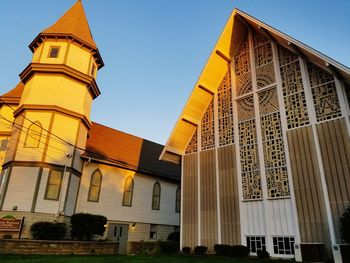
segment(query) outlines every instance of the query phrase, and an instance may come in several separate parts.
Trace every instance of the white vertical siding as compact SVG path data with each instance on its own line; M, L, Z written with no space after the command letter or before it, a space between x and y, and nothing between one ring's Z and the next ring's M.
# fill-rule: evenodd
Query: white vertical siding
M252 201L250 202L242 202L242 214L245 221L244 228L244 230L242 225L242 230L244 235L265 235L266 233L265 226L264 228L265 223L264 210L264 205L262 201Z
M12 210L13 206L17 206L17 211L31 211L31 208L34 195L35 188L37 180L39 169L38 167L13 167L12 169L4 203L3 210Z
M275 200L269 200L269 207L267 212L270 214L271 221L270 224L271 235L286 236L295 236L296 232L294 228L295 222L293 222L294 218L292 214L293 209L292 208L292 203L290 199L279 199Z

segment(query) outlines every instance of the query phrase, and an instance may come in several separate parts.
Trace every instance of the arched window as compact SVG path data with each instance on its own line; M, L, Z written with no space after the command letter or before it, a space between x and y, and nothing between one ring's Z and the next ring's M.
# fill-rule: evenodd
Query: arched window
M175 208L175 212L178 213L180 212L181 200L181 190L179 186L176 191L176 195Z
M155 210L159 210L160 206L160 200L161 188L159 182L156 182L153 187L152 205L152 209Z
M124 189L123 201L122 205L125 206L130 206L132 205L133 189L134 185L134 181L132 177L130 176L125 180Z
M101 189L102 177L100 170L96 169L98 170L95 170L91 177L90 184L89 192L88 197L88 201L97 202L99 201L100 189Z
M32 148L36 148L39 147L41 135L42 133L42 128L41 124L37 121L33 123L32 123L28 129L27 135L25 141L24 147Z

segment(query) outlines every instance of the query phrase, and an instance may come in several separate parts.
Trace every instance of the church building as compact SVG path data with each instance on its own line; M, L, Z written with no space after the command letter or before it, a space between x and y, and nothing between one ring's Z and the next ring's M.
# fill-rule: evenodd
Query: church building
M214 244L247 245L254 256L260 250L266 250L271 256L289 258L305 256L308 251L317 251L322 262L325 257L339 257L339 244L342 244L339 220L350 202L350 124L349 120L350 82L350 69L304 44L235 8L231 15L202 72L162 152L161 159L181 165L181 233L180 237L181 247L207 246L212 252Z
M53 221L68 222L71 215L78 212L105 215L108 221L105 238L120 242L119 252L125 253L129 242L133 241L166 239L169 233L178 231L180 206L180 166L159 160L163 146L123 132L90 121L91 106L94 99L100 95L100 90L96 81L97 73L104 65L101 55L91 34L81 1L77 1L56 23L39 33L28 47L33 53L32 61L20 74L20 82L16 87L0 97L0 156L2 167L0 178L0 218L9 214L19 218L25 218L21 238L29 238L31 224L38 221Z

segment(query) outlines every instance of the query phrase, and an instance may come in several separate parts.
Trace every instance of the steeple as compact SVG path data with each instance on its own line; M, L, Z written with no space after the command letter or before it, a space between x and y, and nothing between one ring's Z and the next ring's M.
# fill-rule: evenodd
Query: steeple
M79 0L67 11L51 26L42 31L34 40L30 43L29 48L33 51L42 43L43 39L54 38L66 38L70 39L91 50L93 54L94 58L99 69L104 65L102 58L99 52L95 42L93 39L83 6L81 1Z

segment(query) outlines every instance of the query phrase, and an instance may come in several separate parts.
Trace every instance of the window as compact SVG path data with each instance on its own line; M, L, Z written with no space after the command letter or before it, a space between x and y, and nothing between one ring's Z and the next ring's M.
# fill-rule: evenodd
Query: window
M50 172L48 178L46 190L45 195L45 199L54 200L59 200L59 196L61 188L63 174L62 171L56 170L50 170Z
M176 197L175 208L175 212L178 213L180 212L181 200L181 190L179 186L176 191Z
M273 242L274 254L290 255L294 254L294 237L273 237Z
M59 53L59 47L55 46L51 46L49 50L49 54L48 57L51 58L57 58Z
M258 250L266 250L265 236L247 236L247 245L250 250L251 253L257 253Z
M160 198L161 190L159 182L156 182L153 187L152 205L152 209L155 210L159 210L160 208Z
M40 143L40 140L42 132L42 128L41 124L37 121L33 123L32 123L28 129L27 135L25 141L24 147L31 148L38 148Z
M133 178L129 176L126 180L124 186L124 190L123 201L122 205L125 206L131 206L132 204L132 200L133 192L134 182Z
M88 197L88 201L97 202L99 201L99 197L101 186L102 179L102 175L100 171L99 170L95 170L91 177L89 193Z
M157 239L157 225L155 225L151 224L150 227L150 239Z

